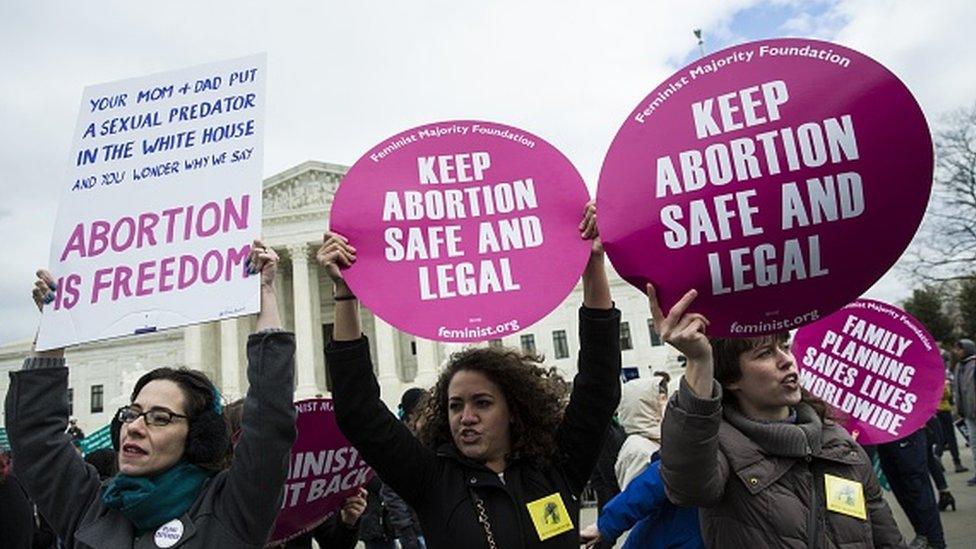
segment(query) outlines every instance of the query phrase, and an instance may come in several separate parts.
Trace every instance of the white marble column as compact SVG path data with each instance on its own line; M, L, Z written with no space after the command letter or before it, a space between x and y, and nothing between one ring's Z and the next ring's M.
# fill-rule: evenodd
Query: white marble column
M308 246L304 243L288 245L288 249L292 264L293 281L294 321L294 329L296 340L296 348L295 361L297 373L296 386L296 397L301 398L313 397L318 391L315 381L315 364L313 331L316 327L313 324L311 293L309 275Z
M202 323L183 327L184 354L183 357L183 363L187 368L204 371L203 362L203 328Z
M389 402L398 402L403 384L397 375L400 353L396 334L390 325L378 317L374 317L374 332L373 337L376 347L376 355L375 359L378 369L377 380L380 386L383 400Z
M312 344L313 370L316 388L315 394L325 394L327 385L325 378L325 371L324 348L321 293L319 283L319 265L312 256L308 262L309 301L312 321Z
M421 338L416 338L417 354L417 376L414 383L418 386L426 388L433 386L437 379L441 360L438 343L434 341Z
M283 329L294 331L290 323L291 320L287 310L287 305L288 301L286 298L285 279L286 273L280 268L281 262L279 262L279 270L274 287L279 316L281 320ZM279 252L279 256L284 256L284 253Z
M237 318L220 320L220 389L225 403L242 397L240 378L240 368L242 352L242 345Z

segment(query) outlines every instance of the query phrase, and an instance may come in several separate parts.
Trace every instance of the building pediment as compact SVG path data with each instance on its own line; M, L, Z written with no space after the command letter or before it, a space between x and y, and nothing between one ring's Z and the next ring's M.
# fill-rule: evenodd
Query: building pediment
M266 179L263 188L263 217L265 222L278 223L294 220L327 219L335 192L348 167L316 161L308 161Z

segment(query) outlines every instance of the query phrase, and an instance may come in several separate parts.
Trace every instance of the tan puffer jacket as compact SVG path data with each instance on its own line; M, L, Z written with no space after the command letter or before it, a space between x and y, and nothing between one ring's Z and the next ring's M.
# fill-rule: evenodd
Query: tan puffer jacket
M822 422L813 409L804 402L797 406L795 423L761 423L748 419L731 406L723 410L720 386L715 382L711 399L699 399L682 378L680 390L671 400L664 420L661 474L670 500L678 505L699 507L703 539L709 548L772 547L838 549L904 547L904 543L864 450L854 442L843 428L830 421ZM866 520L828 510L825 501L824 474L861 483L866 507Z

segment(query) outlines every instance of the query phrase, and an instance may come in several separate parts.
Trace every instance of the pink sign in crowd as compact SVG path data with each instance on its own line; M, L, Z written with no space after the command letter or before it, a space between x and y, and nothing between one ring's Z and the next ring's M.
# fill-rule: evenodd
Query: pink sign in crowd
M933 448L957 444L938 416L950 391L966 421L976 420L973 341L936 342L917 319L892 305L859 297L895 264L921 223L932 185L933 148L926 120L909 89L879 62L841 45L801 38L744 43L701 58L676 72L638 102L608 147L594 201L572 162L545 139L514 126L482 120L450 120L416 126L380 141L355 163L338 187L315 259L332 285L333 330L325 351L331 397L294 401L295 340L278 313L278 254L258 236L264 69L263 56L88 88L49 269L39 269L32 293L43 320L34 349L10 379L4 419L12 451L3 460L4 525L49 547L312 547L431 547L610 547L627 531L626 547L905 547L909 535L896 524L889 503L897 500L912 524L915 547L945 547L939 512L956 506ZM79 343L257 312L246 346L247 395L228 404L206 372L158 367L141 377L110 424L111 446L105 472L85 462L68 434L66 349ZM437 341L468 344L442 363L434 385L409 390L396 413L384 405L401 395L382 395L359 313L364 308L402 332ZM615 301L634 288L611 286L608 264L646 298L652 329L686 359L677 388L644 375L621 386L621 313ZM577 372L571 380L531 352L480 343L516 335L554 312L568 299L579 302ZM145 145L163 139L175 169L152 172L171 193L139 205L127 194L126 169L145 176L137 148L115 142L126 131ZM118 180L108 188L83 184L89 166L100 162L118 167ZM105 209L93 217L73 205L78 192L98 194ZM600 509L595 524L581 524L582 495L589 486ZM203 189L200 169L240 186L235 190ZM225 126L250 130L198 142L192 135ZM170 83L185 78L197 83L184 89L182 99ZM950 374L938 345L948 345ZM243 141L232 151L223 139Z

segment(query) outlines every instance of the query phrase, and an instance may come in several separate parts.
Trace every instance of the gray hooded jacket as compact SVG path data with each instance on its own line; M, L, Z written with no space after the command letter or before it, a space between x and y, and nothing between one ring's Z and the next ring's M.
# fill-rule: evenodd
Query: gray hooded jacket
M976 380L973 375L976 371L976 343L968 339L961 339L957 345L963 349L963 358L956 367L955 376L954 397L960 416L970 419L976 419Z

